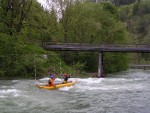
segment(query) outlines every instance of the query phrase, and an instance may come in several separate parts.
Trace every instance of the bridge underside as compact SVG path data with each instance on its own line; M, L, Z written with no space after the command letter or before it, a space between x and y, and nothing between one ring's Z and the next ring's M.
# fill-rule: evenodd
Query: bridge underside
M112 46L75 46L59 45L46 45L48 46L43 46L44 49L52 51L77 51L92 52L129 52L136 53L140 52L145 53L149 53L150 51L150 47L144 46L146 47L135 46L137 47L128 47Z

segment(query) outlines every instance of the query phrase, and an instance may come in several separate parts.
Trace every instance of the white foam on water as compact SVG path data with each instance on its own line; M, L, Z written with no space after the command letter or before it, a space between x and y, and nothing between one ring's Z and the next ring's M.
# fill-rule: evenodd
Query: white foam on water
M0 95L0 98L6 98L6 96Z
M96 78L77 78L77 81L83 82L89 84L95 84L102 83L100 82L104 79Z
M77 86L77 88L81 91L85 91L90 90L88 91L97 90L101 90L106 91L113 90L117 90L121 88L110 86L104 86L100 87L96 86Z
M81 91L83 91L90 90L88 91L93 90L101 90L105 91L118 90L129 90L138 89L142 89L143 87L139 85L133 86L127 87L129 86L117 86L113 85L115 86L104 86L100 87L92 86L80 86L76 87Z
M46 85L46 83L44 83L36 81L35 84L36 85Z
M69 86L68 88L67 86L65 87L59 88L59 90L66 91L68 91L73 88L73 86Z
M20 91L16 89L2 89L4 90L0 90L0 95L1 97L10 96L10 95L15 97L20 96Z
M131 79L119 78L111 78L113 79L109 78L79 78L78 77L77 82L75 85L75 89L76 87L77 91L85 91L90 90L88 91L95 90L99 90L106 91L117 90L115 91L120 90L130 90L137 89L141 89L145 86L142 86L142 84L134 84L130 83L133 81Z
M46 77L38 80L41 80L39 81L50 80L48 79L50 78Z
M1 88L7 88L9 86L1 86Z
M14 80L11 82L15 82L13 83L20 81L18 80Z

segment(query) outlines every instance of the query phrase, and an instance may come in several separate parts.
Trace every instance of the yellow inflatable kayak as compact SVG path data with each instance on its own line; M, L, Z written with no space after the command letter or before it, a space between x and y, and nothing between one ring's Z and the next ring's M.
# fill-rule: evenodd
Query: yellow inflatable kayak
M35 85L39 88L41 88L51 90L57 89L62 87L71 86L75 85L76 81L71 81L73 82L64 83L55 85L56 87L56 88L52 86L40 85Z

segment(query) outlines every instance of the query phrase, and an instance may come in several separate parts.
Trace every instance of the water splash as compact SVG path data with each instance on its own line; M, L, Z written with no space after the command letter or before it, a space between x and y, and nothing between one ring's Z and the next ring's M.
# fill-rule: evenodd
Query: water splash
M4 90L0 90L0 96L3 97L7 97L11 96L15 97L20 96L20 92L22 92L16 89L2 89Z
M64 91L68 91L74 87L72 86L68 87L65 87L59 88L59 90Z
M136 81L134 85L134 82L132 82L136 80L134 79L118 78L83 78L85 79L78 78L77 81L77 83L74 88L76 88L76 90L80 92L81 90L81 92L86 91L93 91L91 90L97 91L95 90L110 91L114 90L117 91L126 90L141 89L144 87L140 82L138 85ZM140 79L135 79L138 80Z

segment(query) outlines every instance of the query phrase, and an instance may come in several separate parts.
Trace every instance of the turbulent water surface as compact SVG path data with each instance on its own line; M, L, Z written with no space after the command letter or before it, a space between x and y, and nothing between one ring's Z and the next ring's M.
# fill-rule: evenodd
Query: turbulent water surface
M76 85L71 87L65 87L58 90L50 90L38 89L35 85L35 80L0 80L0 113L150 113L150 71L138 70L130 70L122 73L113 74L111 78L105 78L101 79L97 78L72 78L72 80L77 80ZM44 82L46 78L44 78L40 81Z

